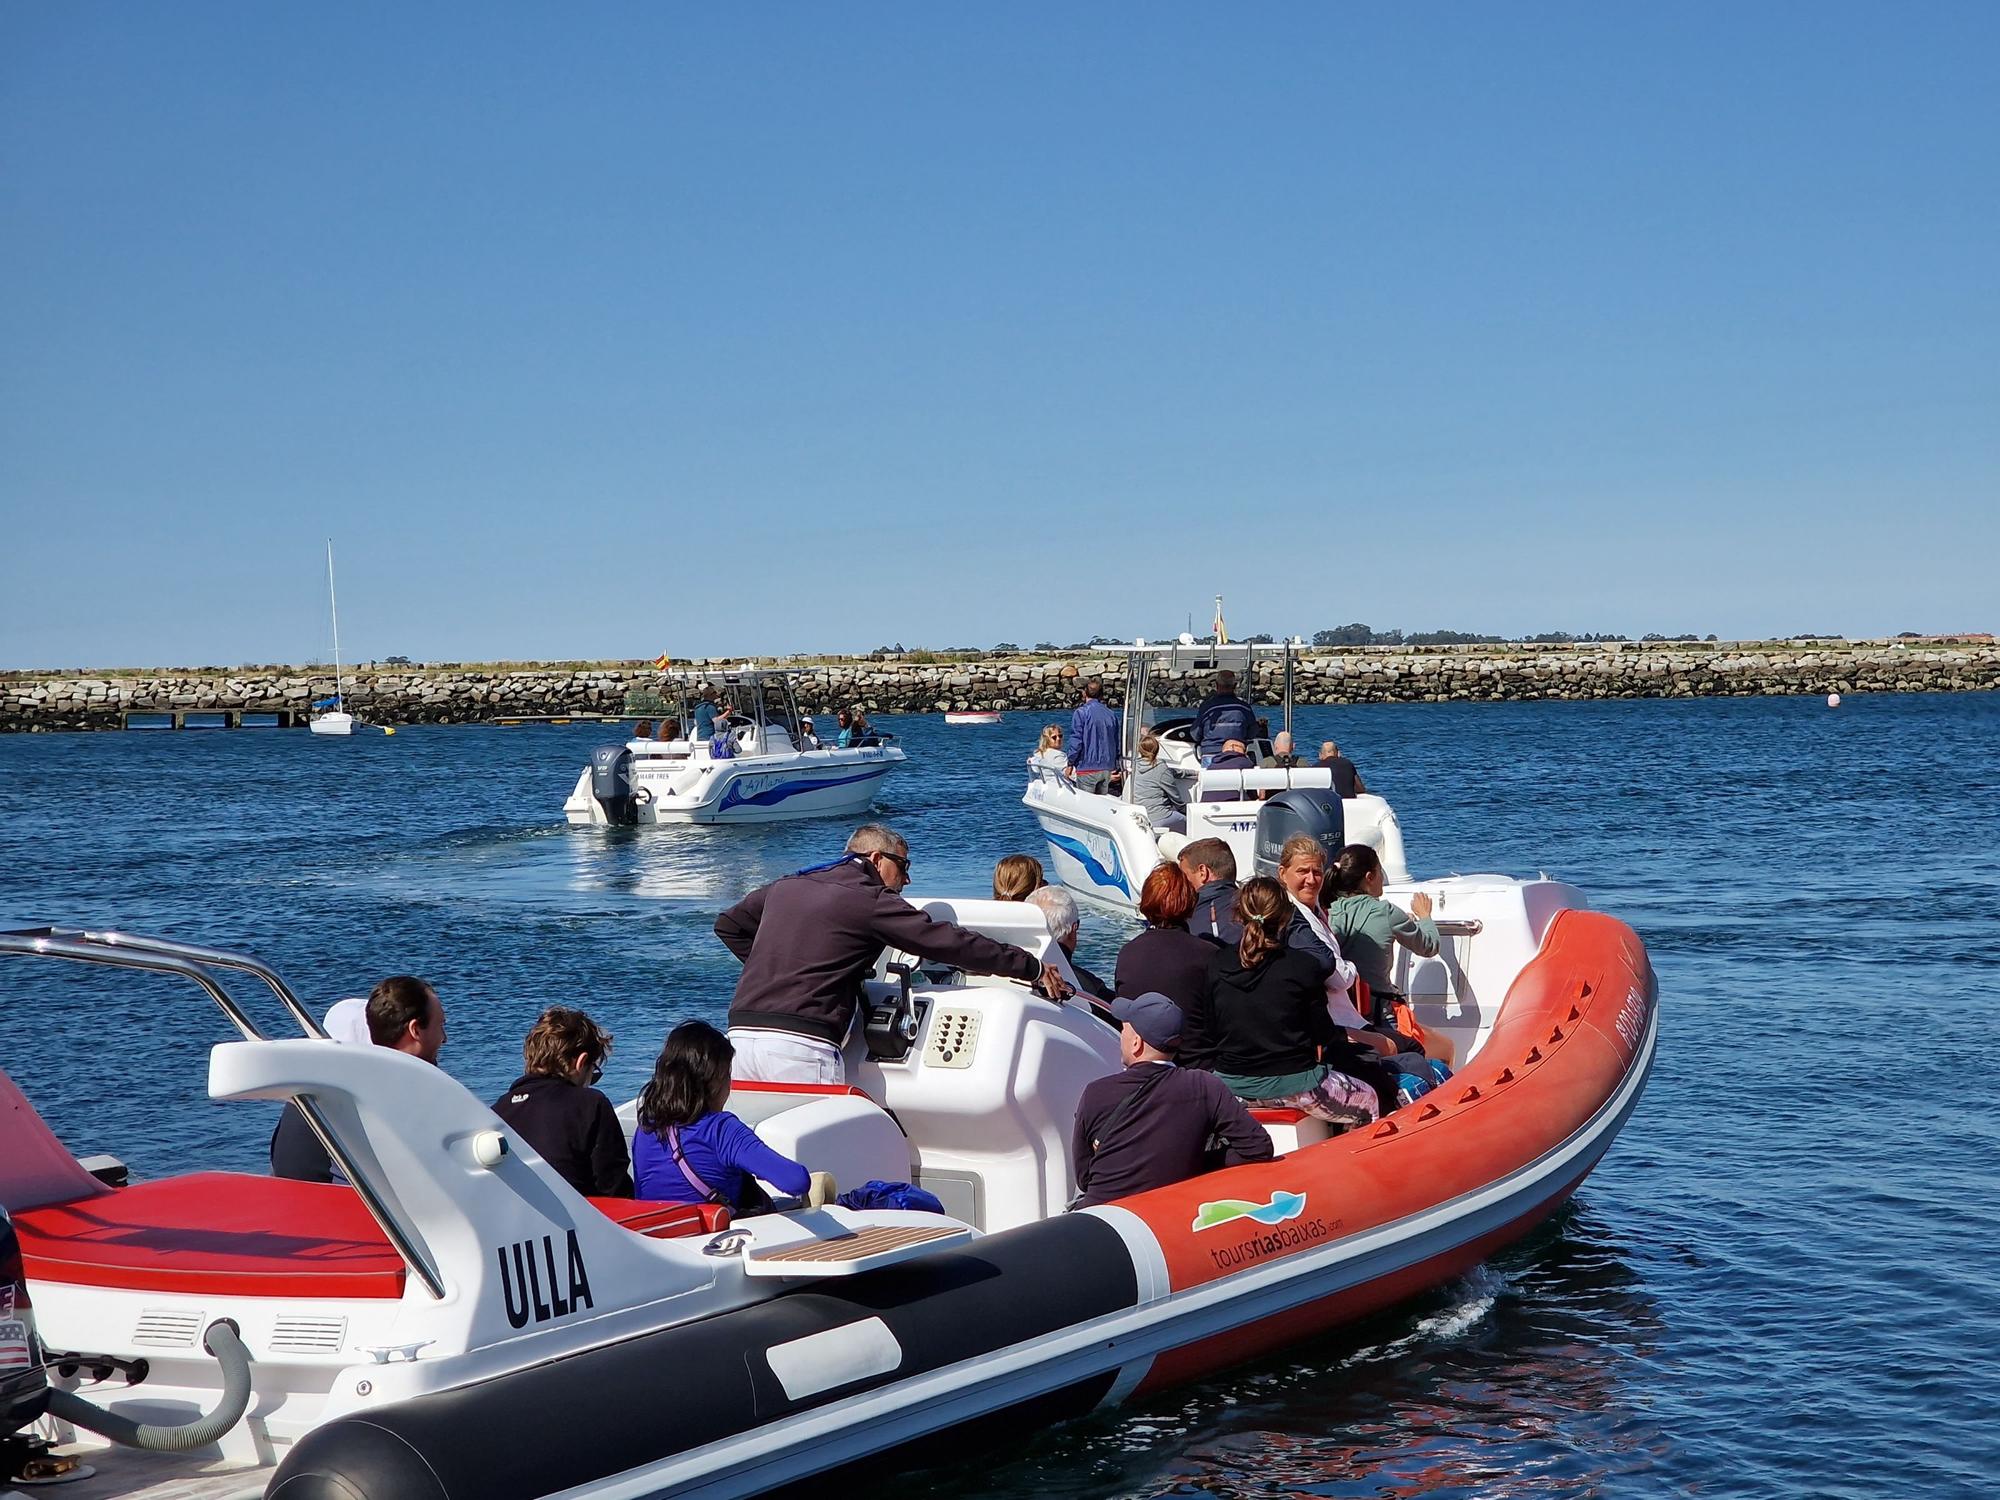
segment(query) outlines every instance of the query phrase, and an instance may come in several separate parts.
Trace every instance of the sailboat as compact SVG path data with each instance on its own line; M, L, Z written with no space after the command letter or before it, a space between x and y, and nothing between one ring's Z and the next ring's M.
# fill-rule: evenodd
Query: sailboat
M354 719L345 709L335 592L332 548L330 538L327 543L327 560L330 608L336 664L336 692L331 698L321 700L313 705L315 711L309 719L309 728L314 734L344 736L353 734Z

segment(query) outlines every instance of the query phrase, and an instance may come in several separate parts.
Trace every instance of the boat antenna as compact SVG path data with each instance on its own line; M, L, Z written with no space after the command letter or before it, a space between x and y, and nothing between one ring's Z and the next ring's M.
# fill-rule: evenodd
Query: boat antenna
M336 698L340 711L345 711L337 614L337 598L335 593L333 551L330 537L326 543L329 587L330 612L332 624L334 651L336 662Z

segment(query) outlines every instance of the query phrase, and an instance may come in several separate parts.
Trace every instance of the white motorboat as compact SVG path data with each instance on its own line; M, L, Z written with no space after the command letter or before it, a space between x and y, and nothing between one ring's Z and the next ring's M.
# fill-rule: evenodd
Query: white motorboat
M1257 869L1260 821L1298 831L1308 807L1319 806L1315 831L1331 843L1360 842L1375 848L1392 885L1410 880L1399 821L1386 800L1374 794L1342 799L1332 796L1332 772L1314 765L1232 770L1204 769L1197 757L1192 715L1156 707L1160 698L1188 695L1174 684L1175 674L1195 673L1193 698L1204 694L1215 671L1234 670L1246 691L1252 686L1258 661L1277 662L1281 728L1290 732L1293 710L1294 645L1139 645L1128 648L1128 676L1120 729L1124 788L1116 796L1080 791L1067 777L1050 770L1038 770L1029 781L1022 801L1042 829L1054 878L1084 899L1133 911L1145 878L1161 860L1174 857L1187 841L1216 836L1229 843L1243 877ZM1149 728L1160 740L1160 761L1176 771L1186 802L1186 831L1158 828L1132 799L1140 736ZM1269 738L1249 744L1250 755L1261 761L1272 755Z
M72 1158L0 1072L0 1200L17 1230L29 1302L1 1263L0 1349L45 1358L58 1393L33 1432L99 1471L81 1492L216 1500L505 1500L758 1494L968 1423L1030 1415L1038 1426L1202 1376L1385 1307L1457 1276L1546 1220L1584 1180L1638 1102L1657 1039L1656 985L1640 939L1557 882L1477 876L1425 883L1449 942L1436 958L1400 960L1419 1018L1463 1059L1449 1087L1346 1135L1285 1109L1256 1111L1281 1154L1071 1213L1070 1126L1083 1086L1119 1067L1117 1033L1084 1004L1047 1002L1026 986L885 955L865 988L864 1025L848 1044L848 1085L738 1085L728 1105L778 1151L853 1186L875 1178L918 1183L944 1202L946 1214L823 1207L741 1218L718 1206L585 1199L446 1071L391 1049L333 1042L275 973L252 958L176 943L70 930L0 933L0 952L175 974L199 984L242 1036L210 1052L206 1090L215 1100L296 1100L351 1187L210 1172L111 1187ZM925 907L1063 965L1038 912L1016 903L931 901ZM231 991L245 974L265 983L304 1035L267 1039ZM0 1440L34 1412L7 1381Z
M999 711L986 711L968 710L966 711L946 711L943 716L945 724L955 726L968 726L997 725L1003 720Z
M741 669L663 673L663 686L672 689L680 711L674 722L687 731L667 740L638 738L596 749L564 805L566 821L577 826L677 823L751 823L861 814L872 804L883 780L907 758L900 748L871 733L849 746L823 742L808 732L809 721L798 712L792 672L746 666ZM711 736L693 732L703 701L727 710Z

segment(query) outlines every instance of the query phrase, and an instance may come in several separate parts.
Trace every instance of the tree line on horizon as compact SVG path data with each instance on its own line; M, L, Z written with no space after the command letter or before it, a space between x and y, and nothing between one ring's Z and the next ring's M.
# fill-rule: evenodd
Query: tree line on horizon
M1436 646L1453 645L1615 643L1634 639L1619 633L1577 633L1553 631L1515 637L1444 629L1427 631L1377 630L1358 622L1315 632L1306 643L1315 648L1362 646ZM900 643L878 646L871 656L1018 654L1025 652L1054 653L1123 648L1132 644L1129 640L1096 634L1087 640L1065 643L1038 641L1030 647L1004 640L989 646L910 647ZM1637 639L1650 643L1718 641L1716 633L1701 636L1691 632L1675 635L1649 632ZM1231 644L1273 644L1282 639L1267 632L1231 637ZM1837 633L1800 633L1783 639L1846 639ZM1196 636L1197 645L1214 645L1214 635ZM1904 636L1916 638L1917 632L1904 632Z

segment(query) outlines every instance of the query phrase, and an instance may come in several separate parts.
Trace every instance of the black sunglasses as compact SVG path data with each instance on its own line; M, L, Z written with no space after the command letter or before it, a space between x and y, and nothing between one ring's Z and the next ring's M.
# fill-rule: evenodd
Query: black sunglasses
M910 876L911 870L911 861L905 856L886 851L876 851L879 857L887 858L896 864L906 880Z

